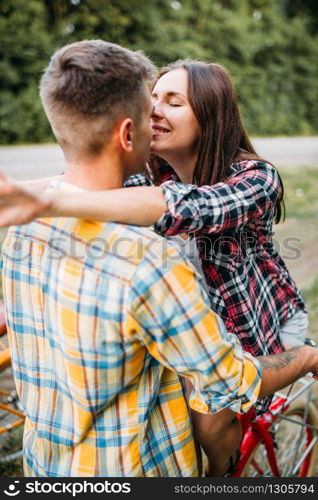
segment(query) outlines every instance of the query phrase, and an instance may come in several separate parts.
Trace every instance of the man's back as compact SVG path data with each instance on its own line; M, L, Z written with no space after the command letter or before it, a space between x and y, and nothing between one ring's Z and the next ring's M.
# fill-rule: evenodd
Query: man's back
M177 373L200 372L203 393L205 380L214 389L213 402L199 394L192 406L207 412L207 403L215 412L233 400L233 388L239 392L236 381L238 366L242 363L240 347L236 349L237 366L233 359L232 336L227 343L220 336L218 323L201 298L199 302L200 290L193 278L193 273L175 249L150 230L116 224L104 224L82 220L57 218L53 219L39 219L29 225L10 228L3 250L4 288L14 373L18 391L27 414L25 430L25 462L27 475L53 476L193 476L197 473L194 446L186 401ZM252 397L240 396L234 405L251 404L258 386L257 366L247 360L251 389L244 388ZM78 190L68 184L63 189Z
M138 447L147 445L144 411L150 411L148 398L154 398L154 405L159 393L165 394L165 378L171 383L171 372L165 377L161 373L164 369L131 334L134 320L129 311L131 279L142 257L145 246L154 238L159 239L153 232L145 229L114 224L104 224L72 219L40 219L31 224L10 229L3 251L6 299L13 304L8 316L9 329L12 333L12 358L15 377L20 383L18 390L27 413L25 455L34 474L41 475L102 475L115 476L144 475ZM162 378L158 394L152 394L148 381L153 376ZM184 430L190 438L190 430L186 424Z

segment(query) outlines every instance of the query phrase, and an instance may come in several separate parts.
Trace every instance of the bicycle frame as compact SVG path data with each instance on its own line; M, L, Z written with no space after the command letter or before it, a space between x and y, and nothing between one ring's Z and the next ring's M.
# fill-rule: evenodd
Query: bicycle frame
M278 393L269 408L267 412L260 416L256 416L253 407L247 414L239 415L238 417L242 424L243 437L240 449L241 454L239 462L237 466L237 470L233 477L240 477L254 448L262 441L265 446L269 464L273 473L274 477L282 477L277 465L275 448L276 444L274 438L270 430L274 422L280 418L292 421L293 420L283 416L288 409L291 403L303 393L309 389L315 380L309 382L303 381L303 387L293 395L289 397L283 394ZM305 458L305 465L309 458L309 454ZM309 429L311 433L313 429Z

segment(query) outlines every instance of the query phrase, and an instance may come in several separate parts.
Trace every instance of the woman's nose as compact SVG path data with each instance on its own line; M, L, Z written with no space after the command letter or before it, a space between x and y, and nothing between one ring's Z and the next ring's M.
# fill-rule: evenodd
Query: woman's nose
M154 103L152 115L153 118L161 118L163 115L161 110L160 109L160 105L159 107L158 103Z

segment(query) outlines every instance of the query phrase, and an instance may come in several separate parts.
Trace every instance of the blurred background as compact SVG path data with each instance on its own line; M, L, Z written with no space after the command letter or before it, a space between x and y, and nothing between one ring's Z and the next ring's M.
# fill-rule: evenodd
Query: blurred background
M0 167L19 180L54 174L63 171L63 157L53 138L38 95L39 79L54 50L68 43L83 39L100 38L123 45L131 49L142 49L159 67L179 58L194 58L223 64L231 73L237 90L244 123L259 153L277 166L284 180L287 215L286 222L275 227L275 241L292 275L304 294L310 314L310 334L318 341L318 104L318 0L50 0L3 0L0 4ZM22 475L21 460L13 464L0 466L0 475ZM9 449L20 446L21 436L18 432L0 446ZM12 387L11 371L0 374L0 386ZM0 247L6 232L4 228L0 233Z
M250 135L310 135L318 133L318 2L313 0L78 0L4 0L0 6L0 71L1 75L0 88L1 95L0 112L0 144L9 144L47 141L53 139L38 97L38 86L39 78L53 51L67 43L86 38L99 38L118 43L133 49L142 49L159 66L183 57L198 58L224 64L232 73L238 92L245 124Z

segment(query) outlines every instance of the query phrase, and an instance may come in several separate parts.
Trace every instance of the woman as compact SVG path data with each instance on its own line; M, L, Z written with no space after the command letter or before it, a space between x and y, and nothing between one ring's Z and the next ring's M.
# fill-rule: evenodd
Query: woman
M153 154L147 176L135 176L127 180L126 187L152 183L158 186L138 187L94 193L79 193L70 198L60 192L51 215L73 216L143 225L155 224L155 230L166 236L185 234L190 236L190 248L192 255L198 247L200 264L204 275L212 309L222 317L228 329L239 337L244 349L256 356L281 352L283 345L294 346L303 343L307 327L307 315L302 298L283 261L274 248L272 237L273 222L279 222L282 216L283 186L277 170L270 164L258 157L243 127L234 90L227 72L220 65L194 61L178 61L161 72L152 92L154 107L152 119L153 134L152 149Z

